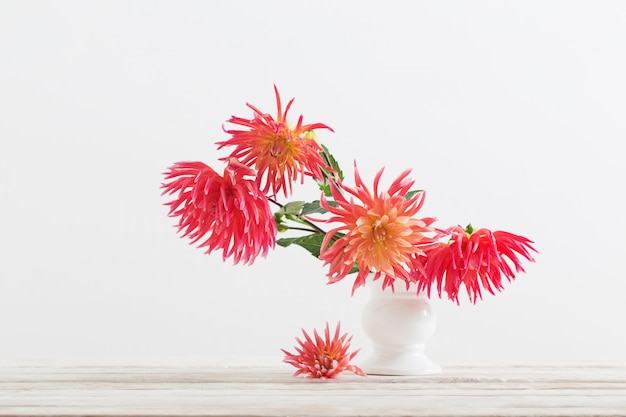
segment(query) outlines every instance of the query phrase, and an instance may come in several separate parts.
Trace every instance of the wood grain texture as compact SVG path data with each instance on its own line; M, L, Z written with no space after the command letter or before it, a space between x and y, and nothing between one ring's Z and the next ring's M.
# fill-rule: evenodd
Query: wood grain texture
M305 416L609 416L626 416L626 364L572 364L566 365L472 366L447 366L441 374L421 377L357 376L347 373L337 380L323 381L291 377L292 369L287 366L268 367L164 366L64 366L60 367L38 366L0 367L0 416Z

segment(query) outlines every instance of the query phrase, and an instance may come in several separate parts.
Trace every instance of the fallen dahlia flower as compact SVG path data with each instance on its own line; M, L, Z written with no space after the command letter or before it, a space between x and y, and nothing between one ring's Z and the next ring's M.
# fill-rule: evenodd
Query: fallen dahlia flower
M274 248L277 229L268 200L259 189L254 179L254 171L234 159L230 159L222 177L210 167L202 162L177 162L164 173L165 181L162 185L164 195L176 194L175 198L167 203L170 217L178 217L178 230L183 236L191 239L191 244L199 242L199 247L207 248L206 253L222 248L224 260L232 256L235 265L240 262L251 264L259 254L265 256L270 248Z
M316 378L325 379L334 378L344 371L349 371L361 376L365 376L365 373L358 367L349 363L357 354L358 350L348 354L348 351L352 337L345 333L340 336L340 323L337 324L335 331L331 338L330 328L327 322L323 339L315 330L312 338L302 329L304 341L296 337L299 346L294 347L297 353L291 353L283 349L281 349L285 355L284 362L292 365L297 368L293 376L304 375L310 378Z
M509 281L513 280L517 272L524 272L521 262L520 256L534 263L530 251L538 252L532 246L532 241L524 237L503 231L493 231L483 228L474 231L471 225L464 229L457 225L446 230L450 240L446 243L439 243L427 249L422 259L424 266L424 273L418 277L418 291L426 290L429 296L433 284L435 284L440 298L443 290L449 298L459 303L458 295L461 285L465 286L471 302L475 304L478 298L482 299L481 287L492 294L503 289L503 276Z

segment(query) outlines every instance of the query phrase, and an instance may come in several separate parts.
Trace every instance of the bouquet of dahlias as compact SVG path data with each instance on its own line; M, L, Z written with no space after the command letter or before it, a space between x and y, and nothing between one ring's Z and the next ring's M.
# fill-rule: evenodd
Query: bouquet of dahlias
M523 269L522 258L532 262L533 242L522 236L502 231L455 226L444 228L435 227L436 218L418 217L424 203L425 191L414 189L409 170L403 171L386 190L379 187L383 169L376 174L371 188L363 181L354 163L354 184L347 184L338 163L327 147L319 142L316 129L334 130L322 123L304 124L302 115L293 126L286 118L294 99L283 109L279 93L275 86L277 109L276 118L247 103L253 114L251 119L233 116L226 122L234 126L223 131L230 137L215 144L218 150L229 149L230 153L222 158L224 165L222 174L202 162L176 162L164 173L163 194L174 196L168 203L169 215L178 219L177 227L181 235L209 253L221 249L224 260L231 257L234 263L252 264L259 255L265 256L277 244L281 246L299 245L321 260L328 269L327 277L330 283L338 282L351 273L355 276L352 292L364 285L369 274L392 291L398 280L405 286L415 285L418 293L424 291L430 296L432 285L436 286L438 297L443 294L458 303L460 288L464 285L471 302L475 303L484 289L493 294L503 288L503 277L510 281ZM279 201L279 197L290 198L294 184L303 184L307 180L319 188L320 198L313 201ZM278 235L289 230L297 232L298 236L277 239Z

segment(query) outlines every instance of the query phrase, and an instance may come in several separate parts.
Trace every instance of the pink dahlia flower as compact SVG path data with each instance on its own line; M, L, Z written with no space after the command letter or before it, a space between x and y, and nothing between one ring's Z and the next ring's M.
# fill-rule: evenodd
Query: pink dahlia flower
M232 158L221 176L210 167L202 162L177 162L164 173L166 181L162 184L163 194L176 194L175 198L167 203L170 217L178 217L178 230L183 236L191 239L191 244L198 242L200 248L207 248L206 253L219 249L223 250L223 258L233 257L234 264L241 262L251 264L259 254L266 255L269 248L274 248L277 231L275 222L267 199L259 189L254 179L254 171Z
M475 231L468 225L468 231L459 226L453 226L446 231L449 236L449 243L439 243L426 250L426 255L423 259L424 267L424 272L419 279L418 290L426 289L430 295L431 286L435 283L440 298L443 291L447 292L448 298L459 303L458 294L461 285L465 285L470 301L475 304L478 298L482 298L481 287L494 294L494 290L501 291L503 287L503 276L509 281L513 280L517 272L524 272L521 262L522 257L534 263L530 251L536 251L532 245L532 241L524 237L503 231L493 231L483 228Z
M308 377L313 378L327 379L337 377L341 372L349 371L361 376L365 376L365 373L358 367L349 363L357 354L359 350L349 353L348 351L352 337L345 333L340 336L340 323L337 324L334 334L332 336L327 322L323 339L314 329L314 334L312 339L303 329L304 342L296 337L299 346L294 347L297 353L291 353L283 349L281 349L285 355L284 362L292 365L297 368L294 377L303 374Z
M332 214L327 222L339 224L326 234L322 246L320 257L329 267L328 279L332 283L341 280L357 265L358 271L352 291L365 284L368 274L374 273L374 280L384 277L383 289L394 284L394 279L402 279L407 285L415 279L416 271L421 268L420 256L424 253L420 247L433 241L423 233L432 231L431 225L433 218L414 218L424 203L424 192L418 192L408 199L404 197L410 190L415 181L407 178L411 170L404 171L391 185L388 190L379 190L379 184L384 168L376 174L372 193L364 184L355 165L355 188L340 184L343 190L351 196L348 200L333 184L331 189L336 205L332 205L322 196L321 205Z
M252 120L233 116L227 122L247 128L243 130L224 130L228 134L232 135L230 139L217 143L220 149L227 146L235 147L229 157L233 157L257 171L257 181L263 192L267 194L270 190L274 197L281 189L286 198L292 191L292 183L298 179L303 183L305 175L311 176L317 180L323 180L322 167L330 169L324 162L320 154L322 150L312 130L322 128L333 130L324 124L318 123L303 125L303 119L301 115L295 127L289 125L286 118L294 99L290 99L283 113L278 89L275 87L277 107L277 115L276 119L267 113L263 113L251 104L246 105L255 112Z

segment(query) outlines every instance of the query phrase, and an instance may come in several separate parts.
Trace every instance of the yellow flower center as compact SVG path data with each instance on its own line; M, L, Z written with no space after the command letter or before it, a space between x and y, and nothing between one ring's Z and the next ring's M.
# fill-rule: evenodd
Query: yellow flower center
M376 210L370 210L364 215L358 218L352 239L349 243L354 246L353 260L360 260L370 267L376 270L391 273L394 265L406 261L407 257L416 250L412 243L420 235L412 230L411 225L416 221L404 216L398 216L398 210L393 206L386 214L380 215Z
M373 225L372 228L372 235L373 239L375 242L380 243L384 242L387 237L388 237L388 233L387 230L380 220L376 220Z
M275 158L283 156L288 150L288 145L285 137L277 137L276 140L272 141L270 145L269 152L270 156Z

